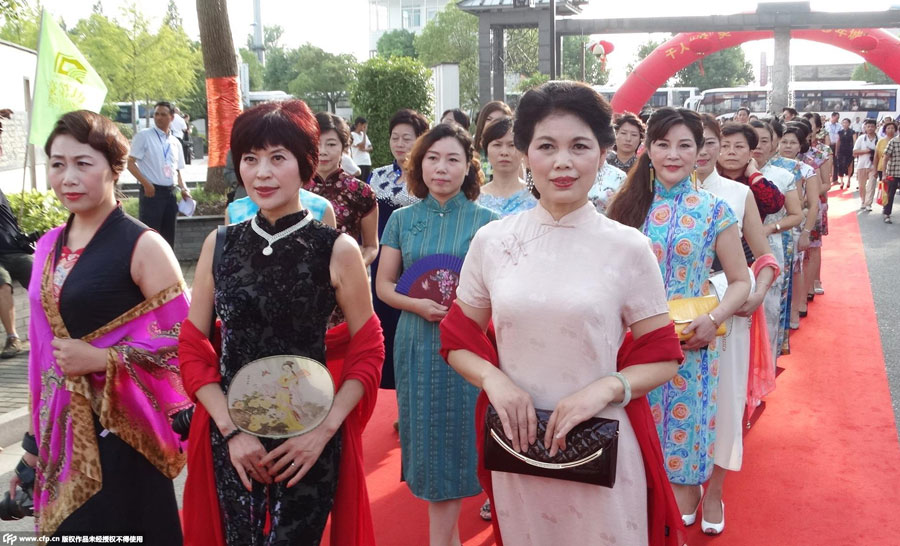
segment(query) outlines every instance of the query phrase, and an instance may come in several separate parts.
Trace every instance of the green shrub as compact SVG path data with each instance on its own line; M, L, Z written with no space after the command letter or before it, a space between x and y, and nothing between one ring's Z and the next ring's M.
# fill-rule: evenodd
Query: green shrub
M393 159L389 145L389 121L400 108L410 108L419 112L428 118L432 117L432 93L431 71L419 61L408 57L395 57L387 58L375 57L361 64L357 71L357 79L351 89L351 99L355 115L365 116L368 121L368 136L373 145L372 160L373 168L391 163Z
M23 193L15 193L7 195L13 214L17 217L20 228L24 233L36 232L43 234L55 227L64 223L68 218L69 212L58 200L52 191L44 192L31 191Z
M139 202L138 198L132 198L126 198L121 200L122 206L125 213L134 218L138 218L139 214Z

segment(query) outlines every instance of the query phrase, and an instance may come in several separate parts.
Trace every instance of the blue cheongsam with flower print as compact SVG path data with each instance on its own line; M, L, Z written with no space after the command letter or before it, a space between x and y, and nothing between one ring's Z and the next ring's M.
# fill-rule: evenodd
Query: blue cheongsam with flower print
M688 178L668 189L655 180L655 196L642 230L650 239L661 270L669 299L696 297L710 294L708 278L715 255L715 245L718 234L736 222L735 215L725 201L705 191L694 189ZM676 484L695 485L705 482L710 476L713 466L718 365L717 339L705 350L685 351L685 359L676 376L669 382L647 394L660 439L669 480Z

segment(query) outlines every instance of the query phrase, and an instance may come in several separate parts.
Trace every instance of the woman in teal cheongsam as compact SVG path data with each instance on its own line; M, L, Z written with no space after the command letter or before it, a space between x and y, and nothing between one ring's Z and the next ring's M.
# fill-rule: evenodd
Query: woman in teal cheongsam
M440 342L438 323L447 314L448 308L429 299L412 298L396 292L396 283L402 272L424 257L447 253L463 259L478 228L497 218L495 213L473 202L478 196L482 175L470 136L456 125L440 124L418 139L404 169L410 193L423 200L395 211L388 221L381 240L382 248L376 282L377 294L382 301L402 311L395 337L394 356L402 462L402 477L414 495L429 502L429 517L432 543L450 543L458 536L457 521L462 498L477 495L481 490L476 474L477 460L473 416L478 391L450 368L439 354Z

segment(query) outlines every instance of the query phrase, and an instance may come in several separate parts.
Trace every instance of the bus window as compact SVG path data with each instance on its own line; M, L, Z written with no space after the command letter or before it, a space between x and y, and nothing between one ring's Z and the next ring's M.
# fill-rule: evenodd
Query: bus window
M118 109L114 121L124 124L132 124L132 116L133 106L130 104L117 104Z

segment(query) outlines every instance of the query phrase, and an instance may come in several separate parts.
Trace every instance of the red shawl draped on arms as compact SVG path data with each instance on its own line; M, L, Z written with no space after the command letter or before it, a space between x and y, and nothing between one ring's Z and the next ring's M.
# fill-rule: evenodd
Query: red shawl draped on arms
M649 546L683 546L685 533L680 514L664 469L661 448L648 403L645 397L635 398L625 409L636 435L644 463L647 487ZM446 359L451 350L467 350L498 367L499 361L493 328L490 324L487 332L482 331L478 324L466 316L455 302L441 324L441 355ZM616 367L620 370L633 365L671 360L683 361L683 354L672 324L649 333L634 341L629 332L619 351ZM489 401L483 390L476 404L475 419L477 449L479 458L478 473L479 481L493 503L491 472L484 467L484 417ZM498 522L496 516L492 521L494 537L499 546L503 545Z
M338 390L346 380L355 379L364 386L364 396L342 424L342 447L337 490L331 517L331 546L375 546L374 531L365 480L361 435L374 409L384 356L384 339L379 319L374 314L351 339L346 322L326 332L326 360ZM211 447L209 441L211 419L202 404L197 404L191 425L188 460L189 472L184 494L184 521L204 523L185 527L185 546L224 546L225 542L213 472ZM181 333L179 348L186 391L195 400L195 391L207 383L219 383L218 358L211 342L187 319Z
M759 405L762 398L775 389L775 368L765 316L765 305L760 305L754 313L751 324L750 341L750 362L748 379L746 412L748 419ZM756 278L764 268L771 267L775 270L774 275L776 279L780 272L780 267L772 254L765 254L754 261L751 267Z

